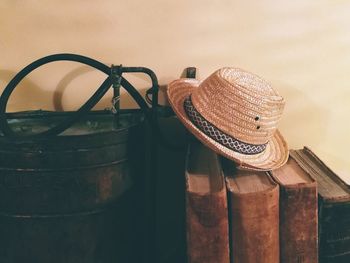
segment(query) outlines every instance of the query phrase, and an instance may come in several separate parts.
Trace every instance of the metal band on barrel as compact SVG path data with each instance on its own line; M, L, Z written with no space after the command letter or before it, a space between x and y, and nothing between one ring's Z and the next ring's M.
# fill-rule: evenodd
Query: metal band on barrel
M193 124L204 133L212 139L224 146L236 152L244 154L249 155L257 154L262 152L266 149L267 143L258 145L246 143L239 140L223 132L216 127L208 121L197 111L192 103L190 95L184 101L184 108L186 113Z

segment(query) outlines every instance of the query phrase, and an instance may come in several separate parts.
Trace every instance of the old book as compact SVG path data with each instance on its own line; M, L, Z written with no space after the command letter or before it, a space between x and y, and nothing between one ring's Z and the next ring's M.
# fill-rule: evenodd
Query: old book
M273 181L268 172L261 172L236 170L234 163L224 158L222 161L223 170L226 177L226 183L229 194L229 215L231 243L231 253L233 262L244 263L279 263L279 185Z
M293 151L291 151L291 155L303 169L312 175L316 180L318 185L319 205L318 209L319 209L319 261L322 263L346 263L350 262L350 191L347 185L308 148L304 146L304 149Z
M229 263L229 245L228 224L227 201L225 184L219 160L217 154L197 141L191 141L188 150L185 177L186 175L186 207L187 229L187 245L188 263Z
M280 258L282 263L318 263L318 221L317 206L318 202L317 195L317 185L315 181L291 156L286 164L280 168L271 172L272 177L280 186Z

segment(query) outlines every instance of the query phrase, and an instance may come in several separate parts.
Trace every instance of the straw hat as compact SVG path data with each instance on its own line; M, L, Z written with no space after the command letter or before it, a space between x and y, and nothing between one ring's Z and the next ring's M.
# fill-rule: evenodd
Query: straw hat
M278 130L277 125L281 117L285 103L284 99L264 80L253 74L240 69L227 67L218 70L203 81L192 79L181 79L173 81L169 84L167 93L170 104L178 117L188 129L192 133L203 143L216 152L236 162L239 169L254 170L272 170L284 165L288 158L288 148L286 142Z

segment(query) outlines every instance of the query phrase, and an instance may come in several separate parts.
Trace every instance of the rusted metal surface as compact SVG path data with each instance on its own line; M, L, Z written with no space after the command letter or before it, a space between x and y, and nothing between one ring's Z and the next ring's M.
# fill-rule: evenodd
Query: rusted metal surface
M114 115L108 113L90 114L60 135L54 138L12 141L0 135L0 263L42 262L47 263L96 263L141 262L134 250L141 246L142 226L142 213L140 214L142 187L134 182L142 183L143 163L143 118L141 114L120 114L118 128L114 128ZM33 117L10 119L11 129L27 134L36 133L41 129L45 130L60 120L61 116Z

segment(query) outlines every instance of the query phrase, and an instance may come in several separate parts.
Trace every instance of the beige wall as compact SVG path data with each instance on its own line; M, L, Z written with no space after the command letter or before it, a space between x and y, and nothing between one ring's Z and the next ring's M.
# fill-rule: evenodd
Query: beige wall
M237 66L254 72L270 81L288 101L280 128L293 148L309 145L337 171L350 181L350 169L348 153L350 128L349 120L350 110L350 2L342 0L294 1L251 0L239 1L230 0L172 1L159 0L141 1L130 0L126 1L86 1L80 0L38 1L1 0L0 5L0 87L4 87L14 74L33 60L49 54L65 52L77 53L95 58L106 63L120 63L131 66L143 65L152 68L157 74L162 85L178 77L185 66L197 66L201 77L205 77L217 68L224 66ZM26 79L11 100L8 109L13 111L38 108L51 109L74 109L84 101L104 78L101 74L76 64L61 62L39 70ZM131 76L133 82L142 90L149 84L141 75ZM110 98L105 98L99 107L107 106Z

